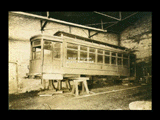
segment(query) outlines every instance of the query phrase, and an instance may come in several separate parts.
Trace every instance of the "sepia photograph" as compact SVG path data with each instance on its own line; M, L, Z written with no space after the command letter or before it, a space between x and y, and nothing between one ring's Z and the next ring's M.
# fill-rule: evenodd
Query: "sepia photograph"
M148 11L8 11L8 110L152 110L152 12Z

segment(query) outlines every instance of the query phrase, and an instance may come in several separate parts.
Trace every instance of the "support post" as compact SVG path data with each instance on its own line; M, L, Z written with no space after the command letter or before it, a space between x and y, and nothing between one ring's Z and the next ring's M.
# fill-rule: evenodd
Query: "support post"
M55 81L53 80L49 80L49 89L54 90L55 90L55 87L53 82Z
M88 37L90 38L93 37L93 36L98 34L100 32L97 32L92 35Z
M87 82L88 81L84 80L83 83L86 90L87 94L89 94L89 90L88 87Z
M121 12L119 12L119 13L119 17L120 21L122 20L121 17L122 19Z
M101 18L101 29L103 29L103 22Z
M90 30L88 30L88 38L90 38Z

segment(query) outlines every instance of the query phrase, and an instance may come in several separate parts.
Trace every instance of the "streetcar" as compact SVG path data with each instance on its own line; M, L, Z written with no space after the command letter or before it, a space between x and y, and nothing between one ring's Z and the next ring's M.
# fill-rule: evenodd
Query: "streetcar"
M62 80L66 77L75 76L116 76L124 78L135 77L136 73L135 62L136 57L131 50L127 49L127 48L114 45L103 42L89 38L84 37L69 33L62 31L57 31L53 36L45 35L44 34L36 35L30 38L31 47L30 56L29 72L29 76L39 77L42 79L58 80Z

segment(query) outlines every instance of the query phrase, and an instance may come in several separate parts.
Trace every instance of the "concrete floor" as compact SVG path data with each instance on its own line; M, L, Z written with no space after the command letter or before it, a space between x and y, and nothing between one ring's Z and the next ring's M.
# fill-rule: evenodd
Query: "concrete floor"
M151 85L137 85L127 86L117 85L114 85L110 86L104 86L90 89L91 93L90 96L87 96L80 94L80 97L76 97L68 92L66 92L62 94L53 94L53 96L39 96L38 93L39 91L27 93L19 95L9 95L9 109L16 110L23 110L25 109L30 110L34 109L39 110L86 110L129 110L129 103L136 101L143 101L141 100L148 101L152 101L152 97L151 92L152 90Z

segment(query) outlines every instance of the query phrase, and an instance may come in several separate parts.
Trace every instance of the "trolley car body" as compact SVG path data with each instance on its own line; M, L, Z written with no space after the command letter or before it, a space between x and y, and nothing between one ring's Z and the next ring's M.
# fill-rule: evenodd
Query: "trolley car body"
M95 40L68 33L60 31L58 31L52 36L42 35L38 35L31 37L30 42L31 40L31 49L29 75L34 76L41 76L43 80L44 79L63 79L65 76L70 75L93 75L116 76L120 76L129 77L130 75L130 53L126 51L124 47L120 47Z

